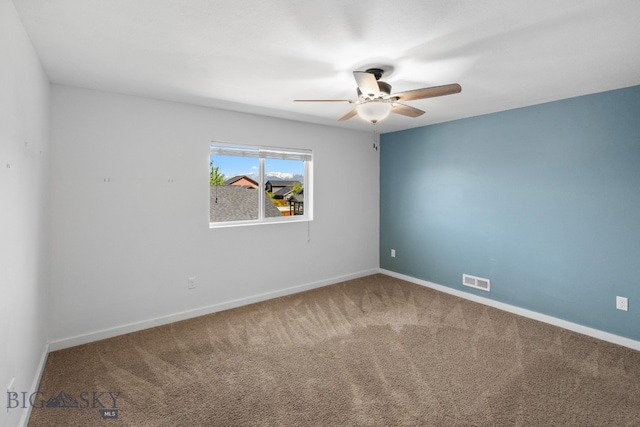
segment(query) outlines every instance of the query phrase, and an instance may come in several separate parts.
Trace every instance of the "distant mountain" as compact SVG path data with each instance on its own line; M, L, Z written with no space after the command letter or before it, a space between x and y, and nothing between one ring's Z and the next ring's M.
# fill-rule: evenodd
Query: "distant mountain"
M274 171L265 173L265 181L272 180L298 181L302 183L304 179L304 176L300 174L295 174L287 172L280 172ZM253 181L258 181L259 177L258 173L252 173L245 174L243 175L255 180ZM225 180L233 177L231 176L225 176Z
M304 176L299 174L295 174L286 172L267 172L265 175L265 180L269 180L271 179L275 180L296 181L303 182Z
M268 181L268 179L287 180L293 180L294 174L286 172L280 172L272 171L274 172L269 172L265 173L265 177Z

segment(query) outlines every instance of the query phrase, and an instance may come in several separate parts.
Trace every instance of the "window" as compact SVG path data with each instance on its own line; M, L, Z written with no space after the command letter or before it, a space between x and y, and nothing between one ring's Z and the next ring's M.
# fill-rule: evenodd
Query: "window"
M225 144L213 143L210 148L210 227L291 221L302 220L310 220L312 216L311 172L312 168L312 151L265 147L233 146Z

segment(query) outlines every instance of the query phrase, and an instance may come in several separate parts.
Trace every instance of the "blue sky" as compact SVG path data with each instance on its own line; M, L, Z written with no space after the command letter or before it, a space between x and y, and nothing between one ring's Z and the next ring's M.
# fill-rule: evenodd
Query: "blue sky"
M259 165L259 159L255 158L232 156L211 155L210 158L213 162L213 165L219 167L220 173L224 174L226 179L239 175L246 175L252 177L257 177ZM276 177L279 179L300 179L304 172L304 161L274 159L268 158L265 161L265 175L268 177Z

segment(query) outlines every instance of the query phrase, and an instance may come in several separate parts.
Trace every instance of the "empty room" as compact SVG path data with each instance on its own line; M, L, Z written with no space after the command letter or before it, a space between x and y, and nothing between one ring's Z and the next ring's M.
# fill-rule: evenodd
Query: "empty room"
M640 426L640 25L640 2L633 0L571 1L354 1L0 0L0 383L5 394L0 426Z

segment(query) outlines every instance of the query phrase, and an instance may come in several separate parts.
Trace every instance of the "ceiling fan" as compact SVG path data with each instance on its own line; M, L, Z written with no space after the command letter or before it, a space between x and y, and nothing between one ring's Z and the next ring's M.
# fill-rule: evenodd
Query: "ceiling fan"
M380 80L385 71L380 68L371 68L364 71L354 71L353 74L357 84L357 90L358 100L339 100L335 99L325 100L294 100L294 102L344 102L356 104L355 108L338 119L338 121L344 121L358 115L365 120L374 124L387 117L390 112L414 118L423 115L424 111L399 102L416 100L460 93L462 89L460 85L456 83L447 85L423 88L391 94L391 85Z

